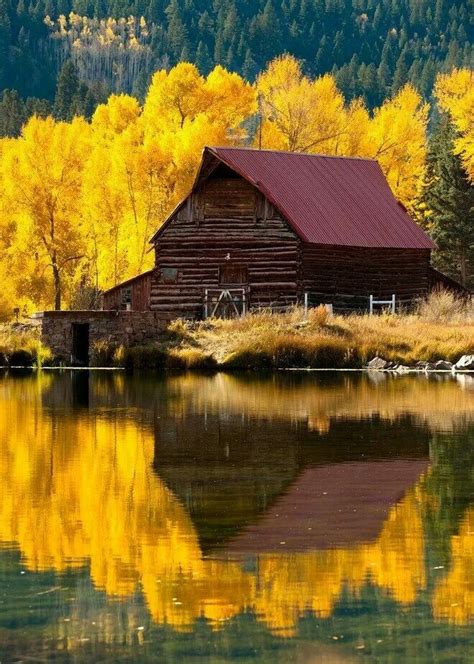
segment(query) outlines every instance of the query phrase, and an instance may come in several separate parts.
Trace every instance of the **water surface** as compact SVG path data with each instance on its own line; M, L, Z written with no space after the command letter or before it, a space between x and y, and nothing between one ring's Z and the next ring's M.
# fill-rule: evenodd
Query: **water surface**
M115 662L350 662L362 660L388 662L470 662L474 654L474 377L432 377L349 374L187 375L146 378L107 373L67 372L0 376L0 661Z

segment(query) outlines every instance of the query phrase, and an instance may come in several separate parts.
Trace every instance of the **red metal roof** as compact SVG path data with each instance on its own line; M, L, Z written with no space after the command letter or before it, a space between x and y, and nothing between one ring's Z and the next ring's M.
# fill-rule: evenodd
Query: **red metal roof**
M423 230L415 223L403 207L394 197L378 163L374 160L249 149L245 148L206 148L204 156L212 154L259 189L287 220L301 239L309 243L364 247L431 249L437 247Z

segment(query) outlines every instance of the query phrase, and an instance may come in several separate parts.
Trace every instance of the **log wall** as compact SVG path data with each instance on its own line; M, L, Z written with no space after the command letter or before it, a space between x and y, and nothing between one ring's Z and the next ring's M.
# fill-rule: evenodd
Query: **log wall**
M223 177L207 180L200 189L189 197L156 240L156 267L151 286L151 309L172 312L174 316L202 317L205 289L245 288L253 307L274 305L296 296L299 286L298 282L301 248L301 242L288 224L254 187L241 178ZM235 274L236 284L227 283L229 274ZM243 283L243 274L247 274L247 282Z
M304 291L311 292L316 300L319 293L321 302L330 302L334 299L344 304L344 297L349 305L352 297L360 298L361 303L371 294L380 299L390 298L395 293L398 301L404 303L426 294L429 289L430 250L377 248L338 247L304 244L302 251L302 283Z

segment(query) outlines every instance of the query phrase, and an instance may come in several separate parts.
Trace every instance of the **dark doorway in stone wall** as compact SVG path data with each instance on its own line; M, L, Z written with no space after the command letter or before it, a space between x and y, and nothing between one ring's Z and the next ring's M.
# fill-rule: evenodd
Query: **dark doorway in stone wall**
M76 366L81 366L85 367L89 366L89 323L72 323L72 364Z

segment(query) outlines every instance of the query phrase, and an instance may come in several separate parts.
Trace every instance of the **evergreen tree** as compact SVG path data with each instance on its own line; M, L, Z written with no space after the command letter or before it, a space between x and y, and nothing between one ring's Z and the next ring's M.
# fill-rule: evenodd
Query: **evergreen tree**
M436 259L441 268L449 275L461 281L462 284L470 288L474 288L474 189L470 183L459 158L454 152L455 131L448 117L444 115L440 119L437 127L430 141L427 175L422 200L429 213L431 234L438 246Z
M70 120L73 116L78 104L77 96L80 84L77 69L72 61L66 61L63 66L58 77L56 93L54 104L54 111L55 117L61 120Z
M17 136L21 133L21 128L26 118L25 106L16 90L5 90L0 103L0 136Z
M177 0L171 0L170 4L165 11L168 21L167 41L172 54L177 62L181 54L182 50L188 46L188 36L187 29L182 17L180 6Z

